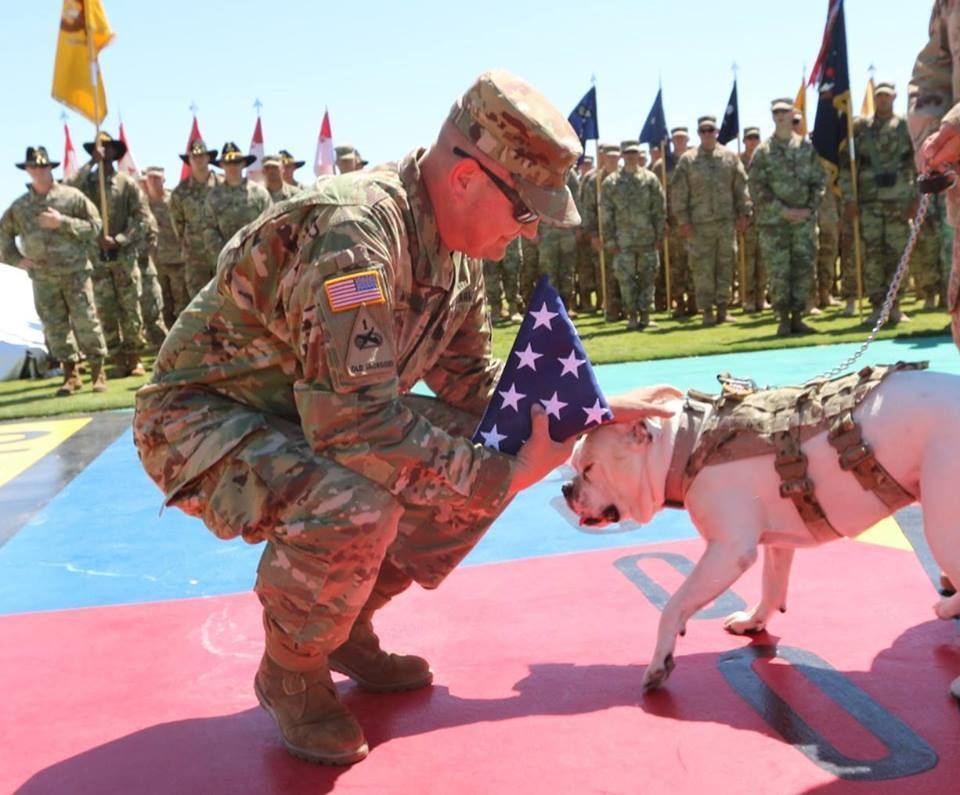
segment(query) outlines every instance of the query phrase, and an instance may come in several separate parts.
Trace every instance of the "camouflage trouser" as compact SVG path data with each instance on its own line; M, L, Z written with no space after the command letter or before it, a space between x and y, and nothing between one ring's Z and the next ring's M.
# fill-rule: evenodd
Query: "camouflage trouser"
M666 292L666 273L669 266L671 304L679 308L683 308L685 304L685 296L693 295L693 281L688 254L687 242L676 230L676 225L672 224L670 233L667 238L667 244L669 251L669 264L665 253L661 253L661 261L663 266L658 270L656 291L658 296L663 296Z
M582 234L578 239L576 249L577 253L576 268L577 292L578 300L577 305L584 310L589 310L599 303L599 296L595 301L593 293L599 294L597 267L590 244L589 237Z
M857 267L855 253L855 236L853 223L844 217L841 223L840 244L841 298L847 301L857 299L858 292ZM861 269L863 266L863 244L862 239L860 243L861 263Z
M745 263L745 282L741 287L741 301L745 308L754 308L759 309L763 307L767 290L767 270L765 266L765 261L760 252L760 236L758 224L751 222L742 238L743 246L743 256Z
M949 223L947 215L945 195L941 193L935 196L935 205L931 207L931 211L935 210L939 224L941 239L941 294L943 298L942 308L946 308L946 298L949 280L952 268L954 241L954 229Z
M258 567L255 590L263 606L271 644L279 643L292 656L321 657L342 645L376 581L380 565L386 559L426 589L436 588L473 548L495 518L487 513L482 518L455 510L444 501L429 505L412 504L358 473L314 452L297 424L189 387L161 398L160 408L147 397L139 398L133 433L145 468L166 493L169 486L169 469L178 459L176 441L169 443L170 423L165 420L182 411L197 415L197 407L209 406L212 412L224 411L223 420L254 428L265 418L268 426L254 430L214 465L197 475L168 501L201 519L220 539L241 536L248 543L267 542ZM480 419L429 397L409 395L401 399L418 414L453 435L470 436Z
M620 288L623 310L628 313L651 310L654 299L656 275L659 268L659 258L657 250L652 245L631 247L620 251L611 257L615 274Z
M612 257L609 253L604 252L604 274L606 285L606 305L603 306L606 321L614 321L620 319L623 311L620 287L613 270ZM596 250L591 249L598 279L597 286L598 304L603 303L603 282L601 278L600 254Z
M187 289L185 277L185 267L183 263L158 263L159 280L163 296L164 321L169 329L191 299Z
M30 271L36 311L42 323L44 333L52 356L62 362L75 362L79 360L78 349L92 362L104 360L107 350L96 308L93 285L90 271L50 272L37 267Z
M574 279L576 263L576 232L572 229L552 229L541 233L538 261L540 275L548 275L551 283L558 293L567 309L572 309L574 304Z
M864 292L874 307L879 307L883 302L910 233L910 222L903 218L903 208L897 204L886 206L881 203L871 203L861 205L860 225L864 255Z
M915 248L910 261L910 268L915 284L917 296L922 299L936 299L941 293L942 270L941 261L941 249L942 245L939 221L934 213L928 213L919 232Z
M153 262L152 257L141 257L139 261L142 281L140 299L144 328L147 338L153 346L159 348L165 339L168 332L163 316L164 312L163 294L157 269Z
M693 236L688 241L688 252L693 279L696 301L701 311L706 310L717 304L728 304L730 298L735 256L735 245L736 235L733 220L728 222L718 221L693 225Z
M93 283L97 306L109 354L137 352L144 345L142 312L140 307L141 275L135 258L119 258L113 261L100 263L94 270Z
M814 284L814 293L819 303L826 303L820 299L827 299L834 291L837 277L836 273L837 259L839 251L839 233L836 222L828 220L818 226L817 251Z
M776 311L804 311L810 296L817 253L816 224L813 217L803 222L793 223L786 221L777 224L761 225L759 232L761 255L769 268L771 300Z
M958 348L960 348L960 243L957 239L958 233L955 229L951 253L952 257L947 292L947 303L946 307L951 316L951 327L953 339Z
M523 308L527 307L540 274L539 267L539 246L525 238L520 238L520 249L521 255L518 276L518 292Z
M191 299L207 284L214 275L216 267L216 263L205 259L187 259L185 266L185 278L189 299Z

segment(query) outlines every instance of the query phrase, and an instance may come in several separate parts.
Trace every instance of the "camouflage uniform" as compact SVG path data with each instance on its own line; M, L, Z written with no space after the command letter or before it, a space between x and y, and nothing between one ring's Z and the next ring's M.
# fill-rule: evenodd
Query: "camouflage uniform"
M55 183L45 195L37 194L32 187L9 207L0 219L0 259L18 268L26 257L35 263L28 271L32 281L36 311L41 320L51 355L62 362L75 363L79 360L78 349L93 364L101 362L106 355L106 346L96 309L92 281L93 268L88 255L96 247L101 228L100 216L95 206L77 189ZM37 217L48 208L54 208L65 216L60 228L46 231L37 224ZM14 241L17 235L21 240L23 256Z
M758 146L753 155L750 170L751 194L755 205L762 257L770 271L770 289L773 306L779 312L803 313L807 305L813 281L817 252L817 210L823 193L826 177L824 169L811 143L794 132L786 141L774 135ZM788 208L809 210L807 220L795 222L785 219L782 212Z
M826 175L826 185L817 215L818 233L817 256L815 283L817 303L820 308L825 308L831 304L837 277L837 261L840 243L839 229L840 217L838 198L839 188L836 183L836 179L824 168Z
M624 309L630 318L635 318L637 312L648 313L653 305L656 276L659 266L657 243L664 238L666 207L665 195L659 179L647 169L641 168L632 173L623 169L608 176L602 184L601 211L605 234L605 241L619 285Z
M269 193L260 185L244 177L240 184L236 186L228 185L225 180L212 188L205 197L204 212L204 239L208 254L215 261L223 247L238 230L254 220L271 205Z
M942 239L938 214L933 200L926 214L924 222L919 231L916 244L909 266L915 285L917 297L925 301L925 307L931 309L935 307L935 302L941 292L942 267L941 262ZM911 230L914 225L911 220Z
M519 276L522 269L524 252L532 252L532 256L536 256L536 250L530 246L521 246L522 237L508 243L504 256L499 262L485 261L484 266L485 287L489 306L496 311L500 309L505 301L510 313L522 313L527 306L521 302L519 288Z
M538 275L547 275L568 310L573 311L575 303L575 285L577 246L577 230L573 228L562 228L543 222L539 228ZM567 186L573 196L578 196L579 185L573 170L567 176Z
M146 199L135 181L125 173L114 171L110 174L104 173L109 219L103 234L112 236L118 244L116 251L101 256L93 275L97 309L101 320L108 349L111 354L134 354L145 344L143 319L140 303L142 279L137 260L138 252L147 242L151 219ZM84 167L71 183L78 188L96 205L100 200L100 192L98 170Z
M915 168L912 148L905 121L894 114L888 119L873 117L858 119L854 129L861 239L863 244L863 268L864 290L875 310L881 306L910 233L910 221L915 204ZM845 202L853 199L849 158L841 158L840 183Z
M158 244L158 227L156 219L150 214L150 225L147 237L138 254L138 263L142 279L140 302L146 336L152 346L158 349L162 344L168 331L164 316L163 294L158 271L151 254Z
M538 236L534 239L522 238L520 244L521 257L518 275L519 293L522 307L521 311L528 305L540 273L540 235L547 224L541 224L538 228Z
M735 220L750 216L751 204L745 169L735 154L721 145L709 152L701 146L686 151L677 164L670 186L673 209L678 225L692 225L694 234L687 242L697 304L702 311L709 313L714 305L726 307L730 299L735 253Z
M599 305L600 301L598 278L598 271L599 265L596 251L591 246L590 235L582 225L577 234L577 282L578 304L583 310L591 311ZM586 217L585 198L585 191L594 191L593 206L596 207L596 168L591 168L578 181L578 190L577 197L582 219Z
M182 251L176 236L170 211L171 195L170 191L165 189L163 197L156 201L149 201L150 208L158 227L158 236L151 254L157 269L162 292L165 323L169 328L190 300L185 279L185 270Z
M289 183L283 183L281 187L276 191L272 191L265 187L270 197L271 202L275 204L298 195L302 190L302 188Z
M490 331L481 282L481 262L447 252L441 244L415 155L395 166L323 181L322 186L264 215L223 251L217 275L176 323L156 365L153 383L138 392L134 435L144 467L172 504L202 519L217 536L268 541L255 586L265 610L268 640L296 657L327 652L342 644L369 594L384 556L424 587L435 588L474 545L504 506L514 460L467 441L493 390L500 366L490 355ZM324 286L352 274L372 276L386 300L335 313ZM437 400L407 394L421 378L434 390ZM365 333L376 341L365 349L354 344Z
M768 285L768 277L766 265L761 253L759 240L760 236L756 216L754 215L741 239L743 246L743 257L745 264L745 280L741 288L741 300L745 312L761 311L765 304ZM739 156L744 169L749 172L750 158L744 151ZM756 202L756 197L753 193L751 185L751 195Z
M609 174L600 166L586 174L580 184L580 203L583 231L590 238L598 237L600 233L597 188L597 179L602 184ZM605 255L603 261L606 280L607 304L604 308L605 320L610 321L618 320L623 312L619 283L614 276L611 258ZM602 303L600 269L600 254L591 246L591 258L598 300L598 307ZM604 229L604 239L607 234Z
M190 176L180 182L172 192L169 205L172 224L182 249L182 258L185 264L185 281L190 299L212 278L216 263L216 257L209 254L204 239L205 220L204 215L205 200L208 192L223 181L223 177L210 170L206 182L200 183Z

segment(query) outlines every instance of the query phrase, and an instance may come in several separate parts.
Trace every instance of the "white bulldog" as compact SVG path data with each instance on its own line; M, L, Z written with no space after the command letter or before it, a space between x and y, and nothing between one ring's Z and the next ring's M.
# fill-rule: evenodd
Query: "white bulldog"
M643 680L644 690L662 687L674 666L673 654L677 635L684 633L687 619L730 587L756 561L759 545L765 547L761 599L752 609L727 616L723 627L734 635L762 631L775 611L785 611L789 573L795 548L817 544L793 503L782 496L772 453L703 467L690 484L684 505L707 544L702 558L662 611L655 648ZM953 583L960 583L960 513L956 498L960 453L960 377L924 371L902 371L889 374L853 412L865 440L888 473L912 494L921 494L925 536L936 561ZM571 462L577 475L563 486L564 497L583 525L597 527L628 518L646 524L664 505L665 482L677 434L683 401L671 398L662 405L673 414L668 419L606 424L590 432L577 443ZM828 443L826 431L802 443L816 495L831 524L842 536L855 537L890 514L890 510L871 492L863 489L853 475L840 469L836 450ZM940 619L960 616L960 595L941 598L933 608ZM960 677L951 690L960 699Z

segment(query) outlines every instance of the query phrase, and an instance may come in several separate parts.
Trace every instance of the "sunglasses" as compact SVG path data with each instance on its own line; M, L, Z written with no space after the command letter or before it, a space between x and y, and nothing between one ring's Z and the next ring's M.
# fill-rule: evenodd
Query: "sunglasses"
M531 209L523 200L518 192L474 157L458 147L454 147L453 153L459 157L471 160L484 172L512 204L514 220L521 224L529 224L539 219L540 215L537 211Z

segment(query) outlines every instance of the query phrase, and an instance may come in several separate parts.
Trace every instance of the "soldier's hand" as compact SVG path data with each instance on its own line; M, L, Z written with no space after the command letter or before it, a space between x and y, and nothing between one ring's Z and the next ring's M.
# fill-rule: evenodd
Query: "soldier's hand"
M844 205L844 217L850 221L856 221L858 217L857 206L854 202L850 201Z
M595 236L591 236L590 243L592 248L599 253L601 251L602 247L599 237Z
M927 137L917 154L917 163L918 171L922 174L932 170L937 172L947 166L954 166L960 163L960 130L951 125L944 125L936 132Z
M741 234L745 234L748 228L750 220L749 216L742 216L737 219L736 223L736 227L737 231Z
M567 461L572 453L576 436L564 442L554 442L550 436L548 417L545 409L539 404L535 404L531 409L532 426L531 435L516 456L517 464L509 490L511 496L537 483L558 467Z
M49 230L55 230L60 228L64 220L64 216L56 209L52 207L48 207L41 213L37 217L38 224L41 228Z
M113 236L107 235L101 235L100 241L101 243L101 247L106 251L110 251L118 249L119 245Z
M609 397L608 403L612 411L616 422L633 422L637 420L652 417L668 418L675 413L664 405L668 401L683 398L683 392L670 385L660 384L646 387L639 387L627 392Z
M31 258L23 257L20 261L19 266L25 270L29 270L35 267L35 263Z
M693 236L693 228L691 224L681 224L679 228L679 233L683 238L688 239Z

